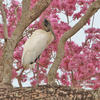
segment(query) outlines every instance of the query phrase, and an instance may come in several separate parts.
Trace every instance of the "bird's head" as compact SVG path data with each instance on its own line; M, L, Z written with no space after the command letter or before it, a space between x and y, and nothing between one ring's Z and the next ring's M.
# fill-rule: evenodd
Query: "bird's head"
M49 32L50 30L53 35L55 40L56 38L56 37L52 29L52 27L50 21L46 19L44 19L43 24L43 26L44 30L48 32Z

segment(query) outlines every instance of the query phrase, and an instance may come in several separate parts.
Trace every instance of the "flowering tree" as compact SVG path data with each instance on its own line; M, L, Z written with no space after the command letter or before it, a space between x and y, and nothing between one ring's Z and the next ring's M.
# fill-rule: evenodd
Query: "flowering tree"
M45 18L49 19L52 25L53 30L56 35L56 40L51 43L43 52L40 57L38 61L38 66L37 63L33 69L32 68L33 75L34 76L30 77L30 82L32 86L42 83L48 83L53 84L56 80L57 84L76 87L81 87L86 86L95 89L100 87L100 76L99 78L100 72L100 30L99 28L91 27L89 22L93 21L90 17L95 14L100 7L100 0L95 1L93 0L46 0L24 0L20 2L16 0L11 0L9 5L5 1L7 0L0 0L1 1L0 6L0 16L2 16L2 20L0 22L0 50L1 68L1 72L2 76L1 80L3 84L9 83L10 84L11 79L17 78L20 85L21 87L21 81L26 82L28 78L27 73L25 73L22 65L21 64L21 60L23 49L23 45L27 39L31 35L33 31L37 29L42 28L42 22ZM85 28L84 34L86 34L85 42L83 42L81 46L80 46L70 39L71 40L67 40L73 36L80 29L86 24L90 27L86 29ZM61 20L63 19L58 16L62 13L66 16L67 20L68 21L63 21ZM72 19L72 21L79 21L73 28L70 24L71 20L69 19ZM21 69L23 69L23 71L19 75L17 71ZM39 18L36 20L34 19ZM47 71L50 70L49 72Z

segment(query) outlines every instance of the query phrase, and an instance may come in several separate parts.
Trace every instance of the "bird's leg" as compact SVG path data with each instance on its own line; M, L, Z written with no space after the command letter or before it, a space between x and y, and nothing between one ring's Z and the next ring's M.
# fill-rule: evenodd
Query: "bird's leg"
M20 76L15 77L19 80L18 81L20 88L22 88L21 78L22 79L21 77L25 69L26 68L23 68L20 74L18 75Z

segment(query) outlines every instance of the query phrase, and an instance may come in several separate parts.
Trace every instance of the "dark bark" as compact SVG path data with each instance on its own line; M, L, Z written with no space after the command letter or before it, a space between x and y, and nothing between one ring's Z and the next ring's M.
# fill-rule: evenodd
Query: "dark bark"
M72 89L68 87L60 86L53 87L49 86L40 86L37 88L25 88L19 89L21 88L10 89L0 88L0 100L100 100L99 97L100 96L99 91L96 90L92 91L88 91L80 89L81 90L77 89Z

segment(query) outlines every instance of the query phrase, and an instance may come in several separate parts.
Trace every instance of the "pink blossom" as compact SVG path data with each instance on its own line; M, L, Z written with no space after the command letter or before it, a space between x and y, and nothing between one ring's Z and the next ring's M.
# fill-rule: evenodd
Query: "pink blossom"
M37 85L37 80L33 80L30 84L34 87Z
M31 0L30 9L32 9L33 8L35 4L38 0Z
M17 6L18 6L19 2L16 0L12 0L12 5Z
M17 74L16 69L14 67L12 70L12 79L16 78Z

